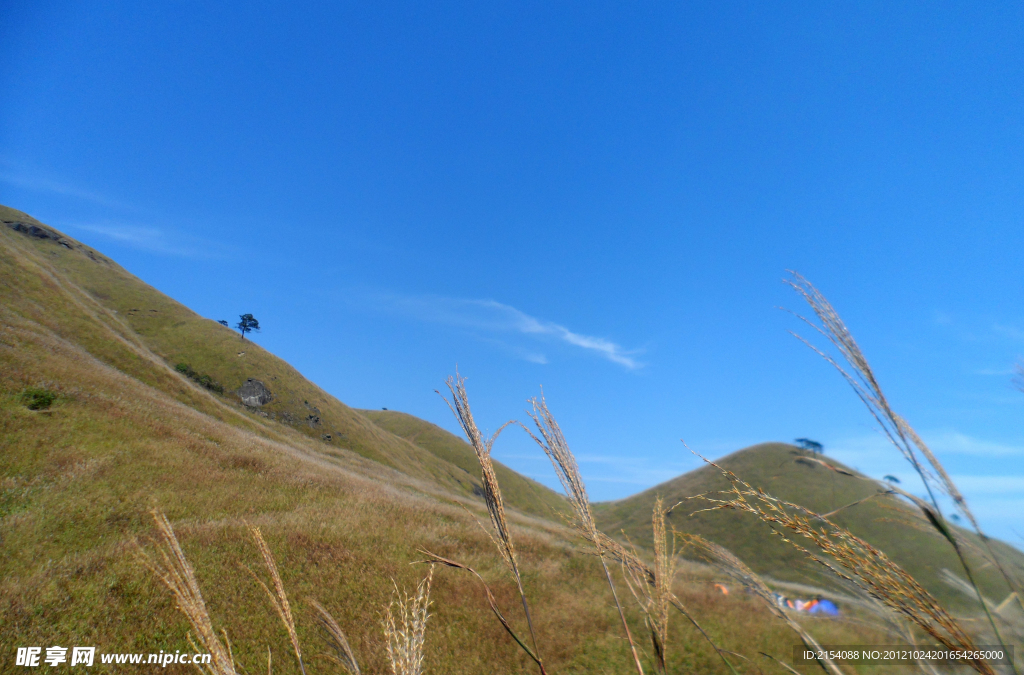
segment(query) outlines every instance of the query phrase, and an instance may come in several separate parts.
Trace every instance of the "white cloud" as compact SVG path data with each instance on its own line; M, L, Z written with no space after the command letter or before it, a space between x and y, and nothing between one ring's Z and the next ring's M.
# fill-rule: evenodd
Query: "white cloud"
M72 224L68 226L72 229L93 233L117 243L141 250L156 253L192 258L208 258L212 257L209 246L187 246L175 241L163 230L154 227L120 223L105 223Z
M1024 455L1024 447L982 440L954 431L943 431L922 436L931 449L939 456L947 454L992 457L1001 457L1020 456Z
M633 371L644 366L633 357L638 352L625 349L616 343L606 339L577 333L559 324L531 316L511 306L491 300L464 299L433 296L386 296L377 299L399 312L423 320L496 333L515 333L537 339L551 339L595 353L603 358ZM537 363L548 363L545 355L516 348L521 358Z
M37 175L30 175L22 170L20 173L0 172L0 181L14 186L33 191L44 192L71 197L104 206L119 208L126 208L126 205L94 192Z

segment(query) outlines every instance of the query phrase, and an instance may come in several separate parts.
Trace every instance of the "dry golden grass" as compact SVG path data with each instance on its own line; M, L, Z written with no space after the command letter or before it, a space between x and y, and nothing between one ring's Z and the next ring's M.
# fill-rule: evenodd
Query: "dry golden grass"
M726 549L697 535L674 533L676 537L681 539L701 557L720 569L755 597L759 599L770 612L783 621L796 633L807 647L820 652L820 644L804 627L776 604L773 593L762 578ZM817 661L824 670L835 675L843 675L841 670L828 657ZM775 660L782 662L778 657L769 656Z
M326 637L328 644L334 651L333 659L352 675L362 675L357 659L344 632L335 619L317 600L311 598L310 603L317 612L317 619Z
M505 422L490 438L484 439L473 418L464 379L456 373L455 377L448 377L446 384L451 394L451 401L443 397L458 421L475 453L480 468L485 502L495 534L491 539L515 581L531 637L532 650L525 645L509 624L493 602L493 597L487 587L489 605L505 628L516 641L537 664L542 675L546 672L542 661L532 620L507 519L502 495L491 457L494 442L500 434L512 422ZM443 561L446 565L470 571L479 576L474 570L450 561Z
M415 594L411 595L395 586L393 598L386 609L382 625L386 641L386 647L391 675L423 675L424 645L427 621L430 617L429 608L431 603L429 597L433 571L432 565L427 575L417 586Z
M846 369L832 357L800 336L796 336L836 368L864 403L889 440L901 453L919 475L929 495L933 511L929 519L943 520L934 491L939 489L951 498L955 507L970 523L983 542L989 542L967 502L942 464L907 421L893 410L866 358L838 313L825 297L806 279L794 272L792 279L786 282L799 293L813 310L821 325L817 325L803 317L798 317L826 337L839 352L850 368ZM990 562L1000 570L1008 586L1019 594L1019 584L1006 571L991 546L987 546ZM967 573L972 574L966 561L962 559ZM927 467L918 456L918 451L927 461Z
M666 660L669 637L669 608L674 607L692 624L715 650L733 675L737 672L723 650L715 643L674 592L678 560L674 535L669 541L665 521L668 512L664 508L663 501L659 495L655 501L652 517L654 568L650 568L632 547L628 549L603 533L598 533L604 549L610 558L620 563L625 581L645 617L645 622L650 632L655 658L655 667L660 672L667 672Z
M657 497L652 515L653 546L654 552L653 584L648 583L650 576L637 574L635 566L623 565L624 576L632 594L643 612L650 631L657 670L662 673L666 672L665 653L668 644L669 615L672 599L672 590L675 581L677 561L674 539L669 541L667 537L663 499Z

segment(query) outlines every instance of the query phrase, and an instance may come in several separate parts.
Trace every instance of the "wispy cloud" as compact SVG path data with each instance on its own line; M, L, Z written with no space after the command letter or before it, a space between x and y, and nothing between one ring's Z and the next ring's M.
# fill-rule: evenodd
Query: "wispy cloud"
M952 477L955 484L964 492L969 494L998 495L1012 495L1019 496L1024 495L1024 475L954 475Z
M954 431L935 432L925 439L940 457L944 454L951 454L973 456L996 457L1024 456L1024 447L982 440Z
M544 365L549 363L548 357L542 353L516 345L510 344L507 341L494 338L481 337L482 340L497 347L503 351L507 352L515 357L526 361L532 363Z
M95 192L73 185L28 172L24 171L13 171L9 169L0 172L0 181L23 189L60 195L94 203L99 205L121 209L129 208L127 205Z
M638 350L627 350L618 344L607 339L578 333L560 324L531 316L511 306L491 300L464 299L433 296L392 296L376 298L395 311L422 320L494 333L513 333L540 340L551 339L588 351L631 370L639 369L644 365L634 358ZM547 363L545 355L521 349L521 358L538 363Z
M69 229L88 232L112 241L135 249L154 253L198 259L204 259L215 257L208 245L199 246L197 242L181 241L182 237L170 234L164 230L156 227L122 223L100 223L68 224Z
M896 449L881 433L877 433L837 440L826 445L826 453L847 465L855 467L867 474L877 478L889 473L901 478L912 478L913 470ZM953 430L923 431L921 436L938 458L945 463L954 461L960 464L996 461L1004 461L1008 458L1024 457L1024 447L1010 444L984 440Z

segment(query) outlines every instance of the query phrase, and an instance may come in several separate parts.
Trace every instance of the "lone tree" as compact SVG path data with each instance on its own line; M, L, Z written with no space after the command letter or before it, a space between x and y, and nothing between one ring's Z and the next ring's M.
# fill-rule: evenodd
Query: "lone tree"
M241 332L242 341L245 339L245 334L254 330L259 333L260 329L258 320L251 313L248 313L240 315L240 321L236 324L236 328Z
M813 451L811 452L819 454L823 453L823 447L821 443L807 438L799 438L794 441L796 445L803 449Z

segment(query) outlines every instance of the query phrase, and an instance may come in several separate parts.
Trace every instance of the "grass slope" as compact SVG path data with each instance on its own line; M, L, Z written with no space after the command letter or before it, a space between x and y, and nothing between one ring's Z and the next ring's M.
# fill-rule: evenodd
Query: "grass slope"
M435 425L408 414L395 411L358 410L362 414L380 427L411 442L464 471L473 483L475 493L482 494L479 477L480 471L474 451L466 441ZM525 512L548 518L567 510L566 498L537 482L518 473L495 461L494 466L506 502Z
M894 497L882 496L840 511L831 519L880 549L946 603L962 606L967 598L939 578L943 567L963 577L963 570L949 544L919 517L918 512ZM780 443L766 443L740 450L716 462L753 486L762 488L775 497L801 505L817 513L827 513L878 492L874 484L858 478L839 474L805 458L814 456L796 446ZM693 513L709 505L696 499L677 508L670 518L677 530L699 534L728 548L758 572L784 581L801 582L818 578L818 569L806 563L804 556L751 515L729 510ZM624 533L635 541L646 541L650 536L650 509L658 494L670 505L700 494L729 489L729 483L715 467L705 466L623 500L597 505L598 524L608 533ZM984 593L998 602L1010 592L996 570L977 561L979 580ZM1007 564L1024 572L1024 554L1000 542L996 544ZM855 471L826 457L831 464L858 475Z

